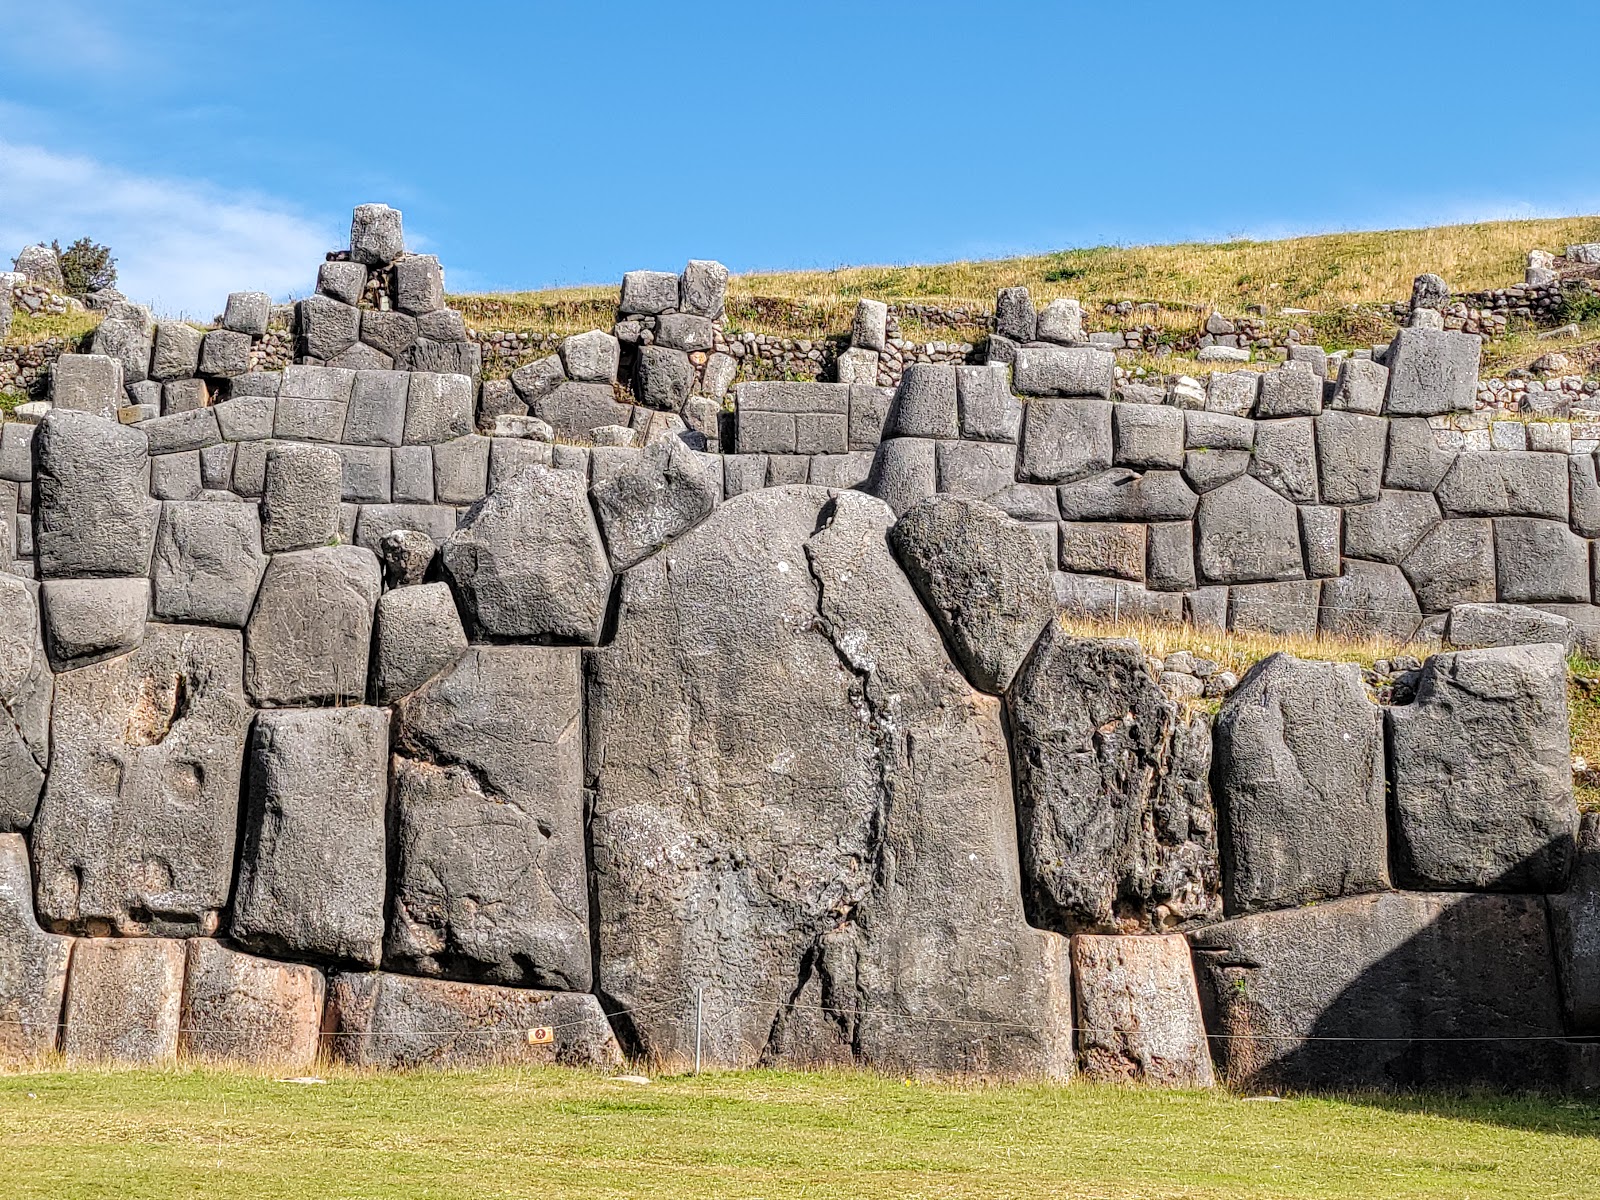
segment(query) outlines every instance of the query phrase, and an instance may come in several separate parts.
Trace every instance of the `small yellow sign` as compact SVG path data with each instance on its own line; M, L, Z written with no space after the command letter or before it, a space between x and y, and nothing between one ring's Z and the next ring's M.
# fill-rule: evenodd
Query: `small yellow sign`
M548 1044L553 1042L553 1028L546 1026L530 1028L526 1034L530 1044Z

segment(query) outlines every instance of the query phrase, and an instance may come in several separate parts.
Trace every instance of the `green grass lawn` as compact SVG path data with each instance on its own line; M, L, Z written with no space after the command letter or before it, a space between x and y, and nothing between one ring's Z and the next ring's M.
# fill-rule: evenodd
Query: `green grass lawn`
M16 1200L92 1197L318 1198L683 1197L1053 1197L1188 1197L1577 1198L1600 1194L1600 1107L1572 1102L1490 1099L1247 1100L1222 1093L1135 1091L1095 1085L954 1087L851 1074L747 1073L664 1079L646 1086L557 1069L450 1074L334 1075L311 1087L238 1072L185 1069L169 1072L53 1072L0 1077L0 1195Z

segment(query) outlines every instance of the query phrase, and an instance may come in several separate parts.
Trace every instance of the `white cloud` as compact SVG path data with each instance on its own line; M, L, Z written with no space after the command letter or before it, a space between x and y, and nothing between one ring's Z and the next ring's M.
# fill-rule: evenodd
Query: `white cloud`
M334 224L308 219L274 198L223 190L204 182L139 175L87 158L59 154L41 147L0 142L0 269L9 269L9 257L28 244L88 236L111 247L117 260L118 288L135 301L151 305L160 314L208 319L220 311L229 291L262 290L278 298L309 293L326 250L344 241L344 231Z

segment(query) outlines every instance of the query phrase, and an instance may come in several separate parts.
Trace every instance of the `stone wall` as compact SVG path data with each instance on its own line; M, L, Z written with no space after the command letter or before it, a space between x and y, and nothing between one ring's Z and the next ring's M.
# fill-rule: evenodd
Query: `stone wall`
M1600 827L1573 806L1564 653L1594 627L1590 538L1600 536L1594 457L1519 424L1539 445L1474 451L1447 424L1472 407L1479 340L1418 323L1380 356L1214 375L1204 392L1115 384L1113 354L1083 340L1069 310L1002 305L1015 345L1011 363L906 365L895 390L869 382L733 382L715 339L725 274L711 262L628 278L616 333L582 333L502 382L437 368L476 361L439 307L435 266L406 267L397 214L365 208L322 279L329 301L295 317L299 362L250 371L275 321L241 297L213 346L115 309L94 353L59 360L48 404L0 431L0 498L18 514L0 598L0 1047L6 1057L165 1063L180 1055L306 1069L322 1057L375 1067L513 1062L861 1065L884 1070L1207 1085L1591 1087L1586 1039L1600 1033ZM1430 638L1472 648L1388 661L1385 676L1275 654L1237 680L1191 653L1153 662L1129 640L1069 637L1060 617L1079 610L1298 631ZM889 314L866 310L850 347L880 355Z

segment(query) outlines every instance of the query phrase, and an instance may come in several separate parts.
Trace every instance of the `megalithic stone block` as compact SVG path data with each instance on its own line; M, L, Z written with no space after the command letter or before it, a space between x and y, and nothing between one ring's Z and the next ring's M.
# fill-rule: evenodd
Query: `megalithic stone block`
M1079 1026L1079 1049L1085 1077L1106 1082L1141 1083L1171 1087L1211 1087L1215 1081L1187 940L1180 935L1152 936L1112 936L1078 935L1072 939L1073 987Z
M277 962L240 953L212 939L188 939L178 1048L185 1057L209 1061L267 1066L290 1070L310 1069L319 1056L325 983L321 972L307 965Z
M74 945L61 1037L61 1048L69 1063L112 1062L128 1065L157 1066L175 1062L178 1048L185 958L185 941L165 938L82 938Z
M20 1065L56 1049L72 939L49 934L40 929L34 915L31 874L26 843L19 834L0 834L0 1063Z

